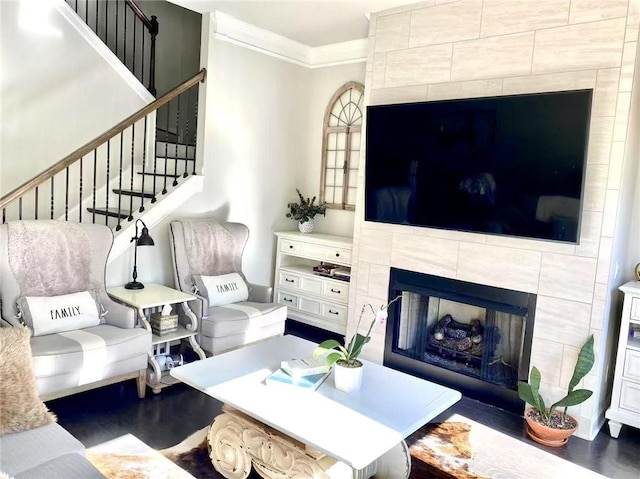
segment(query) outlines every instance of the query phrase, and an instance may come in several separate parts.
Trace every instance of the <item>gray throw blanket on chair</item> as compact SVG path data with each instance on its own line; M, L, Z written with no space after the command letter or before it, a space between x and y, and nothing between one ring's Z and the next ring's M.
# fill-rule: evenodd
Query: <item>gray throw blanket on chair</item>
M8 222L8 245L9 263L24 296L54 296L89 290L94 286L91 276L90 244L87 233L77 224L60 221L39 220L41 221Z
M226 228L215 222L208 220L181 220L184 234L186 253L189 265L189 277L191 278L195 275L218 275L235 272L234 255L236 246L234 237Z

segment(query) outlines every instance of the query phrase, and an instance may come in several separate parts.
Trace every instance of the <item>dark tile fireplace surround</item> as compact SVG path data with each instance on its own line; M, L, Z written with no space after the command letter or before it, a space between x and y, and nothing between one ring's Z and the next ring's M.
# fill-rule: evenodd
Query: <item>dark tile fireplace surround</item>
M384 358L384 365L457 389L467 396L498 407L521 414L525 404L517 398L517 381L527 379L529 369L536 299L534 294L493 287L392 268L390 278L389 299L401 295L403 299L390 307L386 331Z

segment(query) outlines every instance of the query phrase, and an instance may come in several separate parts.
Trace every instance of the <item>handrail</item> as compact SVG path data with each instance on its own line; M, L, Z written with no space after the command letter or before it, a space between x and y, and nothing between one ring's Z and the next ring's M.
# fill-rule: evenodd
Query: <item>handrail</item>
M206 69L202 68L196 75L177 86L160 98L152 102L83 146L79 148L33 178L24 183L7 194L0 199L0 210L13 201L21 197L30 190L40 185L84 156L97 148L146 116L169 102L198 83L206 81Z
M125 2L133 11L136 15L145 25L151 33L158 33L153 31L157 26L157 21L155 24L155 28L152 19L157 18L153 15L151 20L146 15L140 8L133 0L125 0Z

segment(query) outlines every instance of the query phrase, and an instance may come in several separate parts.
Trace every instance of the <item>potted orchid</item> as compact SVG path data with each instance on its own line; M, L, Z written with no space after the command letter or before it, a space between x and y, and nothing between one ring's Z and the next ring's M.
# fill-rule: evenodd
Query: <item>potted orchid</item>
M384 323L388 317L388 308L402 296L398 296L391 301L375 310L371 304L367 303L362 306L355 333L349 342L344 345L333 339L327 340L318 345L314 352L314 356L326 355L326 360L327 366L332 367L335 363L335 384L337 389L347 392L359 389L361 384L363 364L358 358L365 344L369 342L371 338L371 332L376 322ZM368 311L372 311L373 317L367 331L366 336L358 332L364 315Z

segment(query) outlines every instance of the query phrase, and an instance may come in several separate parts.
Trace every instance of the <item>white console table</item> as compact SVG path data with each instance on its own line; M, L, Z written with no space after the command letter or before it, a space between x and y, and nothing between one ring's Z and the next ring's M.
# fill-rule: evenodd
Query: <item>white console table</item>
M277 240L277 251L274 278L274 295L276 302L288 306L288 317L298 321L343 335L346 334L347 315L349 292L349 282L335 279L314 274L313 267L321 262L330 263L350 268L351 262L352 238L321 234L305 234L295 231L289 232L276 232Z
M609 422L610 435L617 439L623 424L640 428L640 338L632 337L632 326L640 327L640 282L632 281L618 288L624 293L624 300L614 377L614 383L611 404L605 415Z

